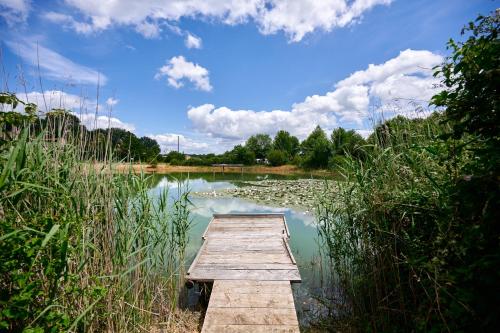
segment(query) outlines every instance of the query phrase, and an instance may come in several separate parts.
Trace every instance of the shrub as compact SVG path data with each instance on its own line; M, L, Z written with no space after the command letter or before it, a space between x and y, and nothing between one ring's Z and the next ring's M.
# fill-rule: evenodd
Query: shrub
M280 150L272 150L267 154L267 159L272 166L279 166L283 165L287 163L287 160L286 153Z

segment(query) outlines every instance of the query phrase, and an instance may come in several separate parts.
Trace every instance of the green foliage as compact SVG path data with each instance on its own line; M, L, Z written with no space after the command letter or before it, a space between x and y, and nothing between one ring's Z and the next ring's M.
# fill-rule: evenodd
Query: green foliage
M328 160L331 154L332 149L331 144L327 137L325 133L318 125L313 132L301 143L301 149L303 156L302 166L308 168L327 168L328 164Z
M287 158L291 160L298 153L299 147L299 139L294 136L290 135L290 133L283 130L279 130L273 140L272 147L273 149L285 152L287 156Z
M250 137L246 142L245 147L252 152L255 156L255 158L264 159L267 155L272 146L272 140L270 136L266 134L257 134Z
M499 325L500 281L500 234L499 223L500 189L498 167L498 12L489 17L480 17L466 29L472 33L465 43L451 42L453 53L440 69L445 90L433 98L434 103L445 109L425 119L409 119L397 117L377 126L368 141L371 145L361 161L348 154L342 167L345 181L338 184L338 193L333 197L323 197L318 204L319 231L323 250L331 270L330 278L333 286L341 286L341 292L331 295L332 313L330 329L341 329L349 326L356 330L377 332L424 331L494 331Z
M362 153L362 148L366 143L364 139L357 133L353 130L349 130L347 131L341 127L339 127L332 132L331 138L332 146L332 150L334 155L350 155L354 156L361 157Z
M245 146L238 145L233 148L233 149L229 154L229 162L232 163L239 164L252 165L256 162L255 161L256 156L252 150Z
M288 160L287 157L287 153L281 150L272 149L269 153L268 152L267 159L271 166L280 166L286 164Z
M466 149L473 150L478 159L477 163L482 165L477 167L483 168L492 167L497 168L500 163L500 136L498 127L500 123L499 105L500 69L500 42L499 38L500 24L500 11L498 10L490 16L480 16L462 30L462 35L470 34L465 42L449 41L448 48L452 50L452 55L446 59L445 64L437 69L435 75L443 77L443 84L445 88L441 93L433 97L433 103L437 106L445 107L445 113L448 121L453 127L453 136L457 139L467 135L472 135L474 141L467 145Z
M63 110L55 110L35 123L21 122L11 129L11 138L0 145L0 331L27 332L100 331L136 331L141 327L148 327L152 321L152 313L161 313L164 317L176 305L189 221L188 213L189 203L186 194L179 190L178 199L170 200L167 192L162 193L156 202L149 194L148 179L143 175L115 174L106 169L98 169L81 159L90 155L80 123ZM94 151L95 156L106 156L102 151ZM107 139L104 133L100 133L102 141Z
M178 163L180 163L186 159L184 158L186 158L184 154L176 151L171 151L164 157L164 161L173 165L178 165ZM177 164L172 163L176 160Z

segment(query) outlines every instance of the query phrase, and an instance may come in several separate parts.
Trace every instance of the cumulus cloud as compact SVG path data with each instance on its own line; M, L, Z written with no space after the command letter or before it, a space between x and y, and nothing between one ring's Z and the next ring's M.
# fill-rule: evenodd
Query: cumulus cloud
M95 84L99 81L100 85L105 85L107 81L107 77L103 74L91 68L76 63L56 52L39 44L34 40L23 38L19 42L8 40L5 42L11 51L19 56L28 64L32 66L37 66L38 62L43 71L42 75L54 80L61 81L65 83Z
M155 79L160 79L166 76L169 85L175 88L180 88L184 86L185 80L189 81L194 84L196 89L204 91L211 91L212 89L209 78L209 71L205 68L197 64L188 61L182 56L177 56L170 59L167 64L161 67L155 75Z
M91 99L57 90L48 90L43 93L35 91L26 93L17 92L16 96L24 102L37 104L40 112L43 113L55 109L63 109L71 111L88 129L103 128L121 128L133 132L135 128L134 124L127 123L115 117L108 115L95 115L96 101ZM119 100L109 97L106 102L107 105L116 105ZM18 105L17 111L22 111L22 105Z
M31 0L0 0L0 15L6 22L10 26L26 21L27 18L31 9Z
M185 46L190 49L192 48L199 49L202 47L202 41L200 37L195 36L188 32L186 35L185 42Z
M177 22L183 18L193 18L210 19L230 25L245 23L249 21L256 23L262 34L272 34L282 31L288 36L290 41L298 42L307 34L317 30L328 31L338 27L343 27L359 20L365 12L378 5L389 5L392 0L296 0L234 0L230 1L210 0L146 0L142 1L130 0L115 1L111 0L64 0L73 9L77 9L82 16L85 23L90 25L94 31L105 29L114 24L119 25L130 25L136 27L136 30L148 36L156 33L151 24L158 26L158 22Z
M146 136L156 140L159 144L163 153L167 153L171 151L177 151L177 141L179 137L180 151L189 154L201 154L210 152L213 153L222 153L231 149L237 144L243 144L244 140L236 140L224 138L217 138L204 134L199 135L195 134L191 134L188 136L182 134L170 133L164 133L160 134L151 134Z
M274 134L280 129L285 129L304 139L318 124L328 131L339 126L356 129L365 136L373 124L369 123L370 109L387 117L402 114L409 116L420 116L409 112L427 104L432 95L438 91L439 79L433 77L432 67L442 62L442 57L429 51L408 49L402 52L396 57L378 65L369 65L367 69L358 71L337 83L333 90L321 95L307 96L304 101L293 104L290 110L255 111L251 110L234 110L227 107L216 107L210 103L187 109L187 114L195 129L213 137L244 139L253 134L258 133Z
M151 39L157 38L160 36L161 30L160 25L156 22L152 22L144 21L136 25L136 31L142 35L146 38Z
M57 90L47 90L43 92L34 91L26 93L20 92L16 94L18 98L26 103L33 103L37 105L40 112L46 112L55 109L64 109L76 111L77 110L83 110L89 107L95 107L95 102L80 96ZM20 104L18 108L22 107Z
M85 125L88 129L92 130L98 128L106 129L109 128L119 128L124 129L131 132L134 132L135 128L134 124L126 123L117 118L104 115L97 115L97 116L93 113L73 113L80 119L81 123Z
M210 145L204 140L198 140L191 138L185 136L181 134L169 133L152 135L147 136L157 141L161 148L162 152L167 153L171 151L177 151L177 145L179 141L180 150L186 153L202 153L210 150Z

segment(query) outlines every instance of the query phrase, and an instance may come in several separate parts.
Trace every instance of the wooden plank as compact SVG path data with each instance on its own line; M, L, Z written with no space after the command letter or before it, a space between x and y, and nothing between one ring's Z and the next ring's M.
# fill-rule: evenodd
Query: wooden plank
M213 332L220 333L300 333L299 327L295 325L211 325L211 326L203 329L202 332L205 333L209 333Z
M290 234L286 220L285 216L283 214L283 222L287 237L290 238Z
M284 226L282 222L266 221L235 221L225 222L214 220L216 221L212 223L211 227L222 226L228 227L247 226L264 226L282 228L284 229Z
M294 304L293 296L291 293L273 294L239 294L236 290L231 292L219 292L211 295L210 302L212 307L227 308L286 308L295 309Z
M214 325L297 325L297 318L295 309L283 308L217 308L209 306L205 318L205 325L209 326Z
M248 238L246 239L255 238L260 238L258 239L267 238L272 238L276 239L276 237L283 237L284 233L283 229L279 230L271 231L273 230L259 232L258 230L251 230L239 233L236 233L228 231L214 231L208 233L205 239L209 237L212 238Z
M202 239L206 239L206 234L207 234L209 229L215 218L213 217L212 217L207 226L202 236Z
M250 280L261 280L280 281L301 282L300 272L296 269L286 270L288 269L280 270L271 270L238 269L230 270L216 269L212 270L208 269L200 269L194 268L191 272L188 277L190 280L204 282L210 282L214 280L239 280L243 279Z
M227 230L224 232L228 234L231 236L240 238L244 239L245 238L254 238L256 237L273 239L276 240L278 236L279 237L284 237L283 230L284 229L276 229L276 232L263 231L259 231L257 228L255 231L253 231L242 233L231 232L231 230ZM216 233L222 233L219 231L215 231L217 232L210 231L207 235L206 237L215 238L223 238L221 237L217 237ZM278 231L282 231L281 233Z
M226 241L206 242L205 251L210 252L239 251L247 251L251 252L256 251L284 251L284 245L282 241L274 242L256 242L253 240L244 240L244 241L240 239L230 243Z
M257 254L253 253L243 253L239 254L227 253L202 253L197 261L200 263L263 263L291 263L290 257L284 251L280 253L270 253L262 252Z
M230 214L213 214L214 219L215 218L241 218L245 217L256 218L270 218L283 217L285 213L232 213Z
M216 288L222 293L228 293L249 294L268 294L272 295L290 293L290 283L287 281L277 281L247 280L218 280L214 282L214 286L220 285Z
M291 290L290 284L285 282L279 281L268 281L264 280L260 281L249 281L242 279L244 280L236 281L215 281L214 283L214 287L217 288L231 288L233 289L245 286L259 287L268 286L274 288L276 288L282 286L288 288Z
M211 235L210 236L215 232L221 232L244 233L250 232L255 233L253 232L263 233L271 232L273 233L277 232L282 234L284 229L278 226L266 226L262 227L246 226L237 226L227 227L224 225L222 226L211 226L208 235Z
M295 264L287 263L283 264L283 263L241 263L220 263L216 264L212 263L207 264L203 263L199 263L196 265L196 269L223 269L227 270L238 269L247 269L251 270L252 269L256 270L271 269L297 269L297 266Z
M283 239L284 245L291 260L293 264L296 264L296 262L291 250L286 239Z
M196 266L198 262L200 257L204 251L205 248L207 244L208 243L204 242L203 243L201 247L189 268L187 272L187 274L188 276L191 272Z

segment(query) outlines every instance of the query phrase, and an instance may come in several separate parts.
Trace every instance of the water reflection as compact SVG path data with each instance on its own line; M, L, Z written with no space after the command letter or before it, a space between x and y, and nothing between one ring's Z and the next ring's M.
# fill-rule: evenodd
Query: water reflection
M310 213L288 208L279 208L256 203L246 199L222 197L213 197L207 198L191 197L194 208L192 212L192 226L189 233L189 241L186 251L187 268L190 265L202 243L201 237L213 214L244 213L284 213L291 235L290 246L300 271L303 283L293 286L296 305L301 323L305 324L317 308L313 295L321 293L321 284L318 248L316 241L315 217ZM250 180L255 181L261 179L294 179L298 176L257 175L239 174L177 174L173 175L153 175L151 182L153 194L158 193L163 188L168 187L174 197L180 188L188 188L192 192L200 192L213 191L244 186L242 182Z

